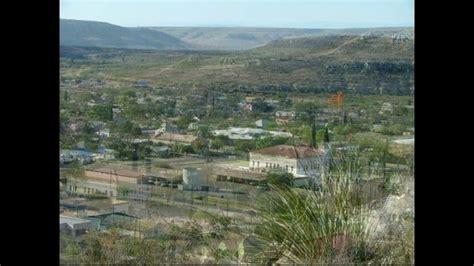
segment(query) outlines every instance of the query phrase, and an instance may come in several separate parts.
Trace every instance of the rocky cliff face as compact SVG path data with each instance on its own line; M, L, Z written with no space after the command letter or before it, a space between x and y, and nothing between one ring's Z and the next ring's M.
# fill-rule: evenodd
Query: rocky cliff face
M385 62L352 62L354 63L332 64L326 66L326 73L335 73L343 71L347 73L369 73L392 74L413 74L414 70L414 63L407 63L403 62L399 63Z
M391 195L387 197L381 208L373 211L369 214L368 222L367 225L369 236L374 239L379 239L384 237L388 234L401 234L408 229L407 226L410 226L410 223L414 223L415 210L414 209L414 180L413 179L402 182L401 184L400 191L400 195Z

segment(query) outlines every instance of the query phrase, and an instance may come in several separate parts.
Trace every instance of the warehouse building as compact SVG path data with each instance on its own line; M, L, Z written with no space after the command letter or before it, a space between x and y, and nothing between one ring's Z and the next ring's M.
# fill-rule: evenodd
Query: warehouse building
M94 227L93 223L89 220L82 219L66 216L64 216L60 215L60 222L59 220L60 228L60 232L63 233L71 234L74 236L79 236L85 234L89 231L94 229Z

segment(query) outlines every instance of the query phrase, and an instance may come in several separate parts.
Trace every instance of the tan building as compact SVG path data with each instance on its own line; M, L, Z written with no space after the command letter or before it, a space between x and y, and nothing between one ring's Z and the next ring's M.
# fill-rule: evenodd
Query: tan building
M287 145L279 145L275 146L269 147L250 152L249 157L249 165L252 170L268 172L273 171L282 171L292 173L295 177L306 176L314 176L319 174L320 172L323 160L326 153L324 149L313 148L309 147L298 147Z
M89 178L97 180L105 181L113 183L121 183L140 184L144 176L142 173L135 171L124 169L100 168L94 169L85 170L84 175Z

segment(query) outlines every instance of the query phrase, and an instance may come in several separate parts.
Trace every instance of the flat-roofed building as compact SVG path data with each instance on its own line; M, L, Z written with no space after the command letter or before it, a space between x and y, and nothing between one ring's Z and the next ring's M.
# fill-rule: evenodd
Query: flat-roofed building
M66 216L64 216L60 215L60 222L59 220L60 228L60 232L69 233L70 233L74 236L77 236L82 235L86 233L90 230L94 229L94 227L93 223L89 220L82 219Z

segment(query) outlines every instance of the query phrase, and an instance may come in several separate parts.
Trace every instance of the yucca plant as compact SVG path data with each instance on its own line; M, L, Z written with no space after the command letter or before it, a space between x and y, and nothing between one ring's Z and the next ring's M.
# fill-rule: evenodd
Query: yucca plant
M322 178L320 191L312 190L297 190L284 186L271 186L272 191L259 201L259 213L263 223L256 227L255 234L264 246L258 257L268 262L273 262L277 260L290 263L344 263L354 261L364 261L368 255L366 251L367 243L367 231L365 225L365 213L367 213L367 207L353 191L352 187L353 181L349 177L353 175L344 170L336 169Z

